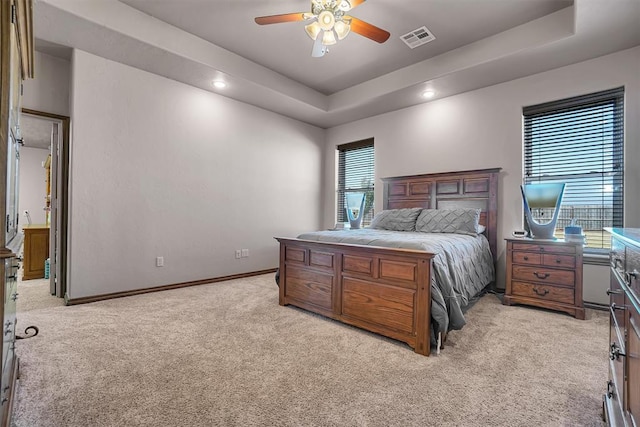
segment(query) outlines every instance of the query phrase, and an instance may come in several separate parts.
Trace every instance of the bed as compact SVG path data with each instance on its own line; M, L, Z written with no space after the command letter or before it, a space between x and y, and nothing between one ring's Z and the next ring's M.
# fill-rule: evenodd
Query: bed
M383 210L388 211L406 212L414 209L420 213L435 210L479 210L479 222L485 229L477 236L455 234L381 230L362 230L326 231L301 234L298 238L277 238L280 244L279 287L279 304L295 306L408 344L417 353L429 356L433 340L453 329L460 329L464 324L463 307L488 283L475 282L470 289L460 289L455 279L443 279L442 270L449 268L449 257L468 261L476 249L470 248L477 245L482 269L492 277L495 266L497 243L497 192L499 169L480 170L383 178ZM453 255L445 251L444 247L454 247ZM454 269L466 271L468 266ZM486 274L479 281L488 281ZM448 316L443 320L442 311Z

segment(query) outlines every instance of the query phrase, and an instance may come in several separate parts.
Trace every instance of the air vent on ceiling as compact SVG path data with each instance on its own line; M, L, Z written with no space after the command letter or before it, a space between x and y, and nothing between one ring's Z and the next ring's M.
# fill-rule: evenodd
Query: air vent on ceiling
M412 49L427 43L434 40L435 36L424 26L423 26L404 35L400 37L402 41L408 45Z

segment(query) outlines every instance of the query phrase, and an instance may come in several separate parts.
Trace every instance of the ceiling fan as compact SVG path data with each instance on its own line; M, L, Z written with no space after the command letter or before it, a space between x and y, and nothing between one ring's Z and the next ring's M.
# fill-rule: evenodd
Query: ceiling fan
M311 0L311 12L302 12L256 17L255 22L260 25L264 25L287 22L304 21L310 21L305 27L305 31L314 42L312 53L312 57L322 57L328 50L328 46L332 45L343 39L352 31L379 43L383 43L390 37L390 33L364 21L346 14L352 9L366 1L367 0Z

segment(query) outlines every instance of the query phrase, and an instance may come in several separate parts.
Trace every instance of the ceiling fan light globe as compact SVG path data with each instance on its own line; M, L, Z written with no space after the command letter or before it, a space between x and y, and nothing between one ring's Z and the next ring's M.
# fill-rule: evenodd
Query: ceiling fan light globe
M327 51L327 47L322 44L322 34L317 37L317 38L314 42L312 50L312 55L310 56L318 58L324 56Z
M350 25L346 23L343 21L337 21L334 26L334 29L338 38L338 40L342 40L343 39L349 34L350 30Z
M312 40L317 40L315 39L319 36L318 35L322 30L318 22L312 22L312 23L305 26L305 30L308 35Z
M325 46L333 45L337 43L337 42L334 31L325 31L322 38L322 44Z
M332 30L335 24L335 18L332 12L327 10L323 10L318 16L318 22L320 26L320 28L326 31L328 31Z

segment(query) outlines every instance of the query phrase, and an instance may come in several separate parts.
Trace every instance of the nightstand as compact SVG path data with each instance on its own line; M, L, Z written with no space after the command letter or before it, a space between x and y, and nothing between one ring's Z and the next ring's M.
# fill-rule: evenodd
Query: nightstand
M579 319L585 319L585 314L582 291L583 251L581 244L559 240L538 240L526 239L506 239L507 243L506 287L503 305L522 304L535 306L568 313Z

